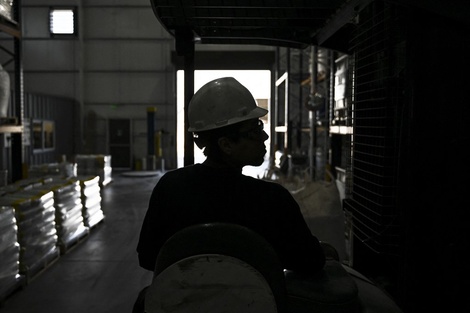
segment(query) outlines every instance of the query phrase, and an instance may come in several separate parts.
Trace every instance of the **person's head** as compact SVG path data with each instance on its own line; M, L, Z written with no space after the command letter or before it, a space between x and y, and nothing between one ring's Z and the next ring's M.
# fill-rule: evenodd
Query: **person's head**
M247 165L262 165L266 151L264 141L269 137L263 130L263 122L258 119L269 112L257 106L256 102L251 93L235 79L230 77L225 77L211 81L199 89L191 100L188 109L189 131L194 133L195 141L199 148L203 149L207 158L217 162L239 167Z

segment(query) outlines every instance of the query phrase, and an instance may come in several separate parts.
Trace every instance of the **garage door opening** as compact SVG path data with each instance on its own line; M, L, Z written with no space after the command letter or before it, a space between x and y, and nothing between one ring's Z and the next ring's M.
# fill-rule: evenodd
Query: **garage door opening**
M210 81L217 78L230 76L235 78L251 92L258 103L258 105L269 110L270 99L271 95L271 71L267 70L196 70L194 73L194 93L205 84ZM184 136L186 131L184 127L184 71L180 69L177 73L177 168L184 167ZM255 177L262 176L269 163L269 155L265 155L265 162L259 167L246 166L243 170L243 174ZM202 151L195 144L194 151L194 163L201 163L206 159ZM269 113L262 119L265 123L265 130L270 136L270 126ZM270 138L266 142L267 151L270 151Z

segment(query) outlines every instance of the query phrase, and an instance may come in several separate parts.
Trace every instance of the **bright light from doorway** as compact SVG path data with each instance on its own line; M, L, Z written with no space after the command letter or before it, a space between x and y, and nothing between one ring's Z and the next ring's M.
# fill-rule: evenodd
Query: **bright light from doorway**
M196 70L194 74L194 93L205 84L214 79L221 77L234 77L250 91L259 104L263 101L269 105L271 94L271 72L268 70ZM184 138L185 134L184 123L184 70L177 71L177 164L178 168L184 166ZM257 177L265 169L268 163L268 154L265 157L265 164L258 168L248 166L244 168L244 174ZM195 144L194 149L194 155L195 163L201 163L206 159L202 151ZM269 118L268 122L265 126L265 131L269 134ZM267 151L270 151L269 146L269 139L266 141Z

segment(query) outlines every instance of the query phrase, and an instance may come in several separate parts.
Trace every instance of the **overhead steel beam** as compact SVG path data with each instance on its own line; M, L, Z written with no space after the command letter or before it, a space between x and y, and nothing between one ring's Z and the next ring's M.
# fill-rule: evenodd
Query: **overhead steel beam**
M342 7L338 8L338 10L326 23L322 28L318 29L316 33L313 34L313 44L315 45L322 46L325 42L336 34L346 25L352 22L355 16L365 7L374 0L352 0L344 3Z

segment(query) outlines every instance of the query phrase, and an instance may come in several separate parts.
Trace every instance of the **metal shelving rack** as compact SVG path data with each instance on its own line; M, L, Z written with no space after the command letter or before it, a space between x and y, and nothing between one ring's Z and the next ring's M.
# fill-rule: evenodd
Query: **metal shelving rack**
M0 125L0 133L11 133L11 166L12 182L22 178L23 174L23 145L22 141L23 123L24 97L22 61L21 38L22 36L20 18L21 18L21 1L15 0L12 6L12 19L0 15L0 31L11 37L13 41L13 51L10 51L4 47L0 46L0 49L12 56L12 60L7 61L7 65L12 61L14 62L14 98L12 112L15 116L14 122Z

